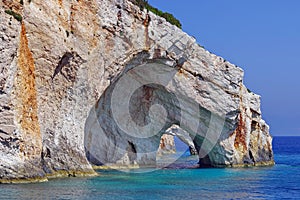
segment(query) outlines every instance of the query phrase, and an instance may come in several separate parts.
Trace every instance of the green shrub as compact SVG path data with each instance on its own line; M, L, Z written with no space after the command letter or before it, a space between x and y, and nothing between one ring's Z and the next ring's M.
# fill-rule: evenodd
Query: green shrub
M131 2L138 6L139 6L139 7L142 11L146 6L146 4L149 4L144 0L130 0Z
M150 11L159 16L164 18L170 23L176 26L181 29L182 27L182 26L179 20L175 18L172 14L166 12L162 12L162 11L150 5L147 0L130 0L131 2L140 7L141 11L142 10L145 8L149 11Z
M11 10L5 10L5 14L6 13L13 16L17 21L21 22L22 20L22 16L19 14Z

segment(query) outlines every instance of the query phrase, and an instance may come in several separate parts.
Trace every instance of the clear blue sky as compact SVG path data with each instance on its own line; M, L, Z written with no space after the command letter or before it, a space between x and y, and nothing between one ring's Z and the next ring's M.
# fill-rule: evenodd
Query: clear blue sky
M271 134L274 136L284 135L282 136L295 135L300 136L300 36L300 0L254 0L250 1L232 0L167 0L149 0L150 4L160 9L171 13L180 20L183 26L183 30L196 38L198 42L208 50L243 68L245 72L244 82L247 87L254 92L262 96L262 107L263 117L271 127Z

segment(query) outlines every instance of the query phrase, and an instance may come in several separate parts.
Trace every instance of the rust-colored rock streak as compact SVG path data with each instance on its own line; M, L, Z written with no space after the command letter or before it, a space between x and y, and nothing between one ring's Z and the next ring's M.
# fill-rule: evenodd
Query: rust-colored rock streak
M145 49L148 50L150 49L150 45L149 32L149 24L151 20L149 15L147 12L146 19L144 19L143 24L145 27L144 35L145 39Z
M83 37L89 45L88 48L94 49L98 44L99 40L94 36L98 34L99 27L100 27L97 15L98 10L97 9L97 5L96 1L78 1L73 3L72 2L71 8L70 25L71 33L76 35L78 37ZM83 18L87 20L82 20Z
M62 0L58 0L59 5L62 6L63 4Z
M20 130L22 137L20 145L20 149L21 157L25 159L29 159L37 157L41 155L42 143L40 128L38 120L37 109L37 93L35 85L35 69L34 60L31 52L28 46L28 42L24 22L22 25L20 37L20 41L17 74L15 82L16 100L17 121L20 126Z
M243 114L240 114L239 117L239 121L238 126L234 133L235 134L236 134L234 145L237 150L238 148L239 150L240 144L243 149L244 152L247 148L246 139L247 130L246 129L245 119L243 118Z

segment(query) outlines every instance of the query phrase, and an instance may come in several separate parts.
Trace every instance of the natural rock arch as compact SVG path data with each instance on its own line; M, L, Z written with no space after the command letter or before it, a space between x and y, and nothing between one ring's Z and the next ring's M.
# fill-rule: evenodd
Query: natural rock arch
M189 149L190 155L197 155L197 151L194 143L193 138L190 137L189 133L188 133L182 129L178 125L174 124L166 131L165 135L167 135L175 137L175 136L181 141L187 145Z
M141 52L127 64L124 70L111 84L105 91L96 104L91 110L85 126L85 147L88 159L94 164L101 165L127 165L131 164L146 165L155 165L156 155L160 142L161 136L171 127L175 125L189 134L189 137L193 139L201 163L212 166L225 164L224 156L221 157L223 148L218 145L219 138L234 130L234 122L231 122L223 116L219 116L200 106L200 103L191 98L186 97L184 93L195 88L187 88L181 91L178 79L184 76L180 71L180 65L171 59L163 58L149 59L150 55L146 52Z
M150 12L143 11L128 1L97 0L93 1L64 1L63 8L57 1L51 0L46 5L40 0L30 2L24 1L24 6L20 6L19 1L0 1L0 12L2 31L4 39L0 45L2 62L0 66L1 75L0 80L0 159L0 182L11 182L16 179L29 180L45 180L47 175L55 176L95 174L87 160L84 149L94 138L87 133L95 133L100 127L97 123L98 106L104 104L94 103L99 99L103 102L108 95L103 92L114 84L120 72L125 76L127 71L143 64L159 63L174 72L167 90L176 94L178 98L190 106L181 106L191 118L177 124L193 136L197 148L201 156L200 145L207 145L201 149L206 149L211 146L208 141L216 139L207 137L213 135L207 130L220 129L213 126L208 129L211 119L217 116L225 116L225 122L222 133L213 149L202 162L217 166L273 165L272 137L269 133L269 128L262 118L259 95L249 92L243 82L243 70L220 57L209 52L202 47L191 37L162 18ZM134 160L135 152L139 153L141 149L135 148L134 141L125 141L122 150L130 151L126 156ZM24 17L21 24L4 11L13 7L18 8L18 13ZM98 154L116 155L108 147ZM140 54L132 60L133 55L144 50L145 58ZM200 110L201 115L195 114L196 109ZM211 123L217 126L223 123ZM99 155L90 153L90 157ZM161 107L152 106L154 110ZM91 144L100 145L95 141ZM87 143L84 147L84 139ZM112 134L112 138L117 136ZM137 160L141 159L138 155Z

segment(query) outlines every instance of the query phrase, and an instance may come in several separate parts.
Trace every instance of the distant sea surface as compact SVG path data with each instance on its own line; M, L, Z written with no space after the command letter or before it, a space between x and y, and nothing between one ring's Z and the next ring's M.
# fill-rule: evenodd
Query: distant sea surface
M229 168L223 169L166 169L156 170L146 173L129 173L112 170L108 170L98 171L102 174L98 177L84 178L74 178L56 179L43 183L8 185L4 184L0 185L0 199L109 199L181 199L269 199L300 199L300 137L274 137L273 144L276 165L272 167L262 167L234 169ZM183 162L188 163L197 162L194 158L184 154L178 162ZM136 170L130 172L143 172L143 170Z

